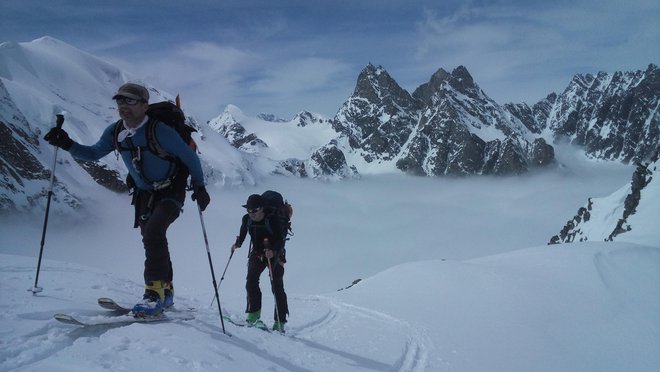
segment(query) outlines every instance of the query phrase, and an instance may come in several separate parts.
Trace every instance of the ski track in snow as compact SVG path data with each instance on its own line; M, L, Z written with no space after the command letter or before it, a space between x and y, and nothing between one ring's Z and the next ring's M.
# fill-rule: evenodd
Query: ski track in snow
M294 337L305 345L317 347L321 345L310 345L311 341L309 339L320 333L335 329L342 324L356 324L351 320L358 318L387 328L391 331L395 330L401 335L407 335L404 346L400 353L400 356L392 366L355 354L333 350L329 351L345 358L355 361L359 365L378 371L405 371L416 372L424 370L426 360L427 340L418 332L405 322L383 313L347 304L334 301L326 297L319 297L299 298L296 302L305 301L319 303L326 311L325 315L312 322L293 329Z
M0 305L2 310L0 336L0 371L37 370L54 366L61 368L69 355L84 355L88 347L103 349L87 357L87 361L104 370L118 370L131 365L136 350L147 350L146 358L156 358L169 348L152 342L142 332L164 337L174 334L192 338L177 341L205 343L204 348L213 350L213 358L194 359L177 350L176 355L168 355L175 363L172 370L203 370L232 367L231 361L248 356L257 370L267 369L293 371L315 371L322 365L323 370L350 371L382 371L421 372L425 370L431 342L423 333L407 323L383 313L337 301L329 296L290 296L290 309L294 315L290 318L285 335L263 332L253 328L237 327L225 321L225 327L231 337L222 334L217 308L206 308L194 299L179 297L177 304L180 308L197 307L196 319L187 321L173 321L159 324L105 325L78 327L62 324L53 319L53 313L61 312L83 317L101 316L109 312L96 305L96 295L103 293L116 299L131 298L141 290L141 285L127 280L117 279L108 274L66 264L49 262L42 266L42 277L49 277L48 288L33 297L26 289L33 283L34 267L26 257L26 266L0 266L0 278L7 296ZM372 329L373 338L367 343L359 337L353 337L351 330L357 327L362 331ZM103 358L103 354L126 352L129 359ZM30 327L12 327L12 318L22 325L29 320Z

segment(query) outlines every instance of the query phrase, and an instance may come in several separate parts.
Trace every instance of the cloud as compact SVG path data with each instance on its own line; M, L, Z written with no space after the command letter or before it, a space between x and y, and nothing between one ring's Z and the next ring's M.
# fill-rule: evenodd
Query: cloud
M348 64L332 59L310 57L294 60L286 61L282 64L273 66L267 69L262 77L252 84L251 89L257 93L270 94L284 94L289 96L293 96L306 93L310 91L327 90L333 86L337 76L346 74L349 70Z
M146 81L174 95L181 94L184 105L202 120L206 120L222 112L223 106L222 102L232 103L231 97L245 88L241 86L253 69L255 56L250 52L231 46L224 46L209 42L200 42L196 41L178 45L167 51L148 52L143 54L132 54L130 59L113 59L114 63Z
M225 81L235 81L240 80L239 76L246 70L250 68L252 57L249 52L230 46L222 46L208 42L191 42L183 45L175 49L171 55L166 55L158 59L153 59L147 68L154 72L157 76L166 77L168 84L177 86L194 85L207 82Z
M539 3L482 5L469 3L452 12L441 13L432 9L425 12L423 17L417 24L418 39L415 56L420 66L428 65L430 69L441 67L452 68L458 65L465 65L485 91L498 102L523 101L533 103L550 92L560 90L569 82L572 75L579 73L593 73L603 70L607 71L641 69L658 58L657 48L648 48L660 42L660 30L657 26L658 5L642 1L638 4L606 1L577 0Z
M383 65L402 86L411 91L424 82L439 68L452 69L459 65L466 66L484 91L498 102L521 101L533 103L550 92L564 88L574 74L646 68L647 63L659 63L660 49L652 47L660 43L660 3L655 0L559 0L553 1L507 0L503 1L449 0L435 3L423 0L302 3L296 1L266 2L251 0L172 2L154 8L151 4L119 1L120 6L100 4L83 8L71 0L48 6L43 14L33 10L43 5L37 0L10 0L4 12L0 12L0 29L8 38L40 37L47 34L91 52L152 84L173 94L179 93L204 118L215 116L229 103L237 105L247 112L268 111L286 117L306 109L328 114L335 112L350 94L360 71L368 62ZM161 20L174 14L178 20L164 27Z

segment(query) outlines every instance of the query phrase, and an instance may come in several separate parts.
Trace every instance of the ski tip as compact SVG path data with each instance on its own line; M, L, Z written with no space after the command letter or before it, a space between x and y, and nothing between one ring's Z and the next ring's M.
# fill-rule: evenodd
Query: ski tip
M85 324L79 321L73 317L67 314L58 313L53 315L54 319L60 322L67 324L73 325L84 326Z

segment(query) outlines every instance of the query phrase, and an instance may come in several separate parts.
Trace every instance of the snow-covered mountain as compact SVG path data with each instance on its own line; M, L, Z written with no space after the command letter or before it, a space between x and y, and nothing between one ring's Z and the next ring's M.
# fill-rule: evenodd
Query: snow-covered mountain
M223 113L209 122L210 127L225 137L231 145L242 151L256 156L263 159L269 159L275 162L275 173L280 174L323 179L349 178L357 176L355 168L349 167L342 151L338 150L334 138L338 135L331 126L331 121L319 114L304 111L299 113L290 121L279 120L275 122L267 116L250 117L246 115L237 107L233 105L228 105Z
M652 64L645 72L577 76L563 94L552 94L530 108L524 104L499 106L481 90L464 66L450 72L440 69L411 94L399 86L384 68L368 64L359 75L354 92L332 118L304 110L288 121L264 113L252 118L233 105L207 124L199 125L191 115L188 120L200 131L196 135L208 185L251 185L268 174L325 179L357 178L361 175L388 172L422 175L519 174L534 168L555 164L555 146L568 138L573 144L583 145L590 156L626 161L648 158L649 150L660 146L658 131L658 68ZM95 142L103 129L118 118L111 98L118 86L127 81L137 81L147 86L154 101L174 99L174 95L164 92L108 63L51 37L44 37L28 43L0 43L0 130L4 135L0 141L0 211L25 210L45 203L55 149L42 140L43 134L54 124L55 114L65 111L65 128L74 140L87 144ZM56 173L54 208L78 208L93 192L124 191L125 168L114 155L93 163L75 161L67 152L59 151ZM182 97L184 111L186 99Z
M550 244L590 241L630 241L641 244L656 245L660 243L660 233L658 227L660 220L660 151L656 151L649 162L639 162L630 182L608 196L599 198L590 198L585 206L580 207L576 215L566 223L559 234L552 237Z
M368 64L359 75L354 91L332 120L320 119L317 123L331 124L336 134L322 149L326 155L320 157L310 148L288 160L290 173L305 176L325 176L329 173L341 177L387 171L430 176L484 174L507 175L524 173L533 168L555 164L555 145L567 142L584 147L586 153L594 158L627 162L647 159L655 148L660 146L658 106L660 94L657 66L651 64L646 71L608 73L599 73L598 77L577 75L562 94L552 93L531 107L526 104L497 104L482 91L464 66L460 66L450 72L440 69L411 94L399 86L383 67ZM259 136L251 128L250 120L233 118L229 109L216 120L216 127L235 147L255 154L257 148L269 148L267 134ZM305 161L314 157L322 158L327 165L320 173Z
M94 144L106 127L118 119L115 105L111 98L118 87L126 81L137 81L148 87L152 101L174 100L174 95L162 91L106 62L51 37L45 37L26 43L0 43L0 146L0 211L28 210L38 204L45 204L55 150L42 139L45 132L55 124L55 115L65 111L64 127L73 140L85 144ZM127 171L116 156L106 156L98 162L77 162L66 151L58 151L53 208L77 208L85 198L99 189L97 185L116 192L125 192L124 178ZM254 160L233 148L222 136L196 123L194 117L188 117L189 123L200 131L194 135L199 147L208 183L226 185L253 184L262 172L259 164L254 164ZM182 100L185 111L185 96Z
M660 103L660 70L655 64L650 64L645 71L634 71L609 73L600 72L596 75L575 75L563 93L558 95L553 93L530 108L527 104L507 105L507 109L522 121L525 125L536 133L543 133L545 138L554 143L567 142L584 147L586 153L592 157L600 159L633 162L648 159L660 145L660 114L658 110Z
M547 145L542 138L537 138L520 122L511 116L481 90L464 67L460 66L450 73L440 68L432 77L430 81L417 88L411 95L400 87L384 68L369 64L361 73L354 93L340 109L335 119L335 128L349 139L347 152L360 155L362 163L358 170L371 168L371 164L390 163L398 169L413 174L434 176L444 175L495 174L499 175L524 173L531 167L551 164L554 160L553 148Z

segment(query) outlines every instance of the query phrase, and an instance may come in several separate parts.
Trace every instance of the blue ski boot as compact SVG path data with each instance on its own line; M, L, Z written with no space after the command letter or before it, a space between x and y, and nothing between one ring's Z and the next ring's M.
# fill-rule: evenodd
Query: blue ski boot
M166 282L161 281L153 281L149 284L145 285L145 292L143 296L143 300L137 303L132 310L133 315L137 317L147 317L156 316L162 313L164 309L165 289Z

